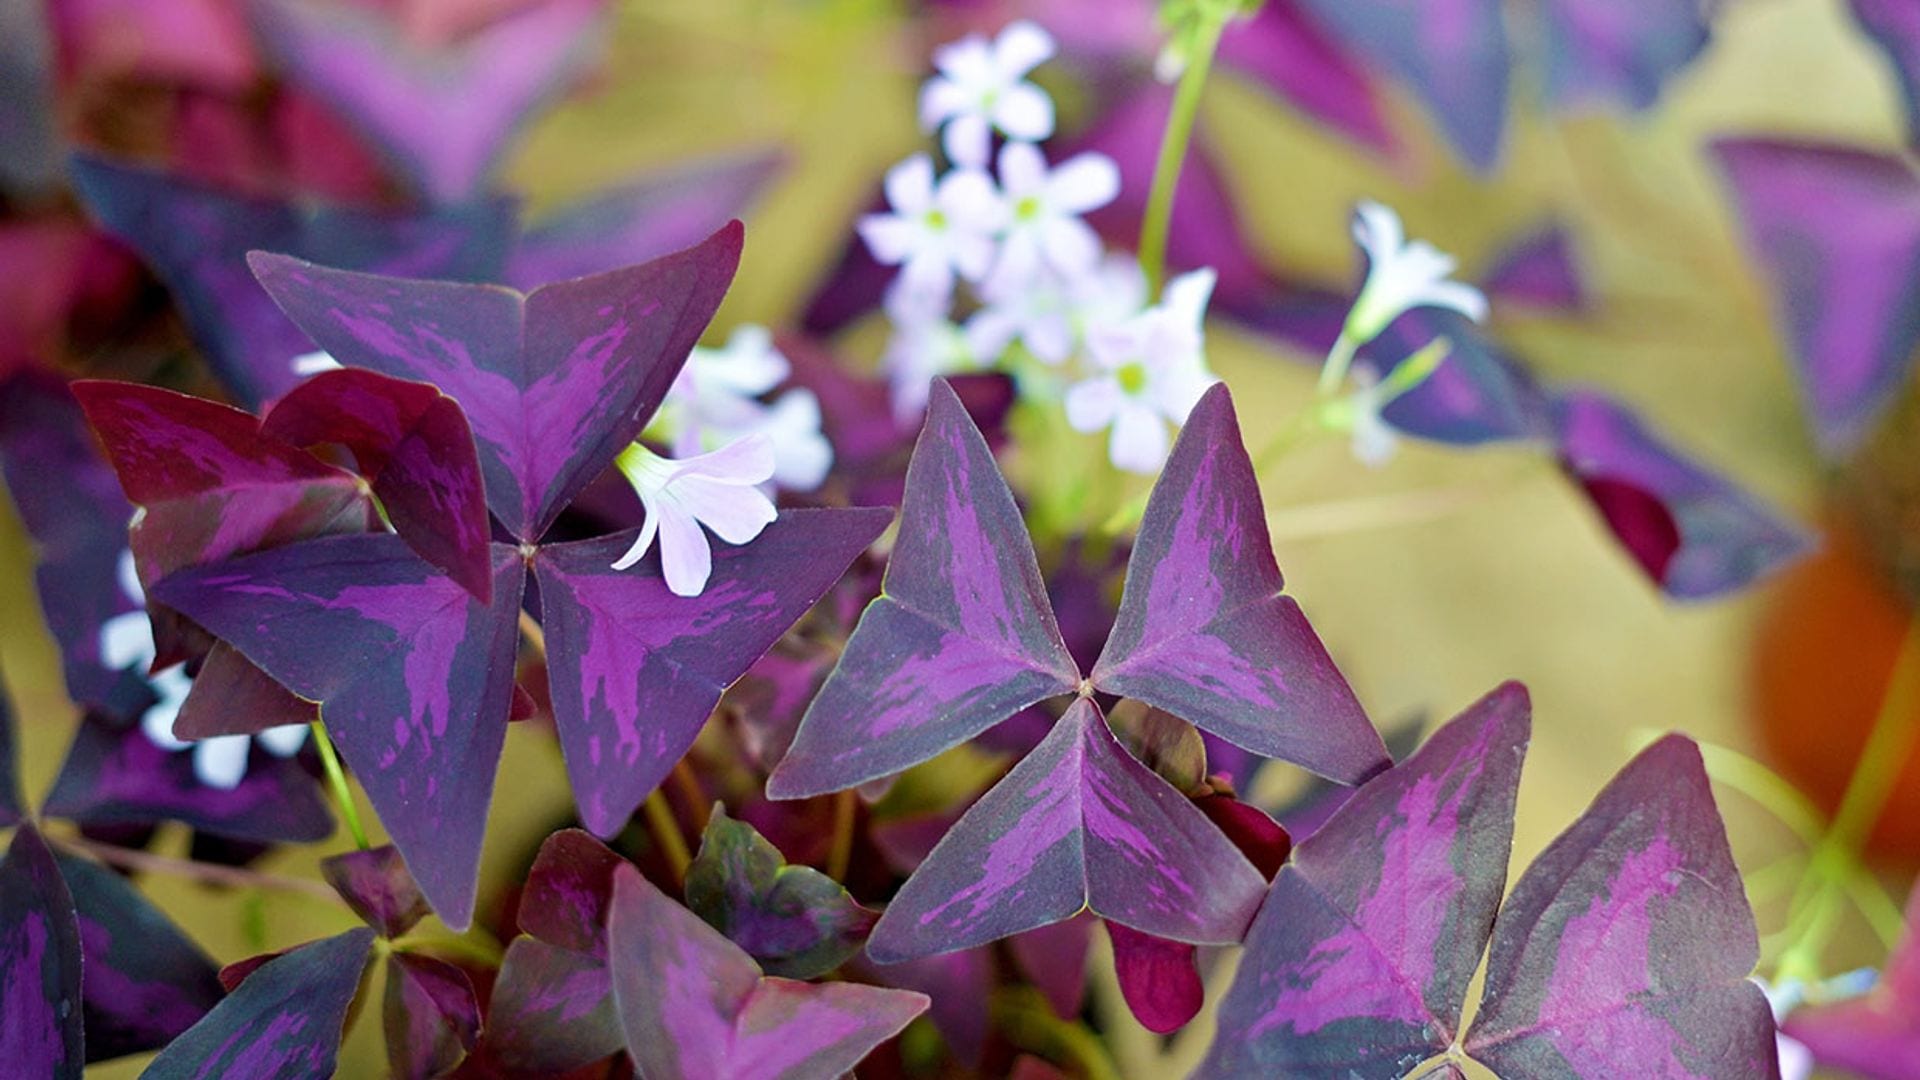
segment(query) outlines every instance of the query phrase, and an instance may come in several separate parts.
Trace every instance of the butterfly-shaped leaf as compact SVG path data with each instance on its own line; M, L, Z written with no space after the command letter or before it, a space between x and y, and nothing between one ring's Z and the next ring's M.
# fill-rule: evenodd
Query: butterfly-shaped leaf
M82 947L74 903L52 853L33 824L24 824L16 831L0 868L0 1019L0 1059L20 1075L77 1080L83 1075Z
M1084 908L1147 933L1193 943L1237 943L1258 906L1264 882L1248 861L1185 797L1128 754L1114 738L1096 704L1084 698L1077 701L1043 741L959 820L891 902L868 940L868 956L883 964L961 949L1070 918Z
M449 1072L476 1043L480 1027L479 1009L470 980L458 967L430 957L397 951L389 955L383 1013L383 1026L393 1077L436 1077Z
M321 873L357 914L384 937L394 939L403 935L429 913L428 905L411 877L399 852L391 845L344 853L321 860Z
M1667 595L1681 599L1704 599L1741 588L1799 558L1810 548L1809 536L1780 519L1726 479L1707 471L1652 436L1634 415L1615 402L1594 392L1574 392L1561 397L1554 405L1562 464L1583 485L1606 521L1651 578Z
M253 0L252 13L261 44L291 82L331 105L385 154L391 164L423 196L434 203L457 203L480 193L517 133L543 108L552 104L582 77L593 60L606 6L603 0L552 0L504 17L456 43L424 47L410 40L390 21L360 8L302 0Z
M321 373L292 390L269 410L261 424L262 434L298 447L332 442L352 451L359 472L369 481L391 525L423 558L445 571L483 603L490 601L489 519L474 439L459 404L430 385L351 368Z
M626 1045L640 1075L648 1080L828 1080L846 1073L880 1043L896 1034L928 1006L924 995L847 983L808 984L766 975L739 947L650 884L631 865L617 868L608 923L609 966Z
M787 865L780 851L745 822L735 821L716 805L705 831L698 855L687 870L685 885L687 906L754 958L768 974L797 979L813 979L833 970L858 951L877 916L854 901L839 883L810 867Z
M1902 0L1850 0L1850 7L1855 18L1871 37L1887 54L1893 65L1905 102L1909 132L1920 132L1920 11Z
M1239 975L1222 1006L1220 1032L1202 1075L1225 1077L1259 1074L1307 1077L1398 1076L1444 1049L1457 1033L1468 982L1479 963L1504 887L1521 763L1530 733L1529 703L1524 689L1510 684L1481 700L1435 734L1412 756L1364 786L1319 830L1299 844L1289 865L1282 868L1249 934Z
M665 393L720 302L738 263L743 230L734 222L695 247L648 263L521 293L499 287L398 279L335 270L276 255L255 254L250 260L261 284L312 339L343 364L433 384L461 404L477 440L490 509L521 541L537 541L561 510L637 436Z
M270 250L356 270L480 281L497 276L513 230L512 205L502 200L409 214L340 208L241 195L194 182L81 155L73 159L72 174L78 194L101 225L137 250L171 289L196 340L222 382L241 404L254 408L285 393L300 381L291 361L314 350L311 343L263 294L245 262L249 250Z
M1802 1007L1789 1014L1783 1025L1785 1033L1811 1050L1817 1062L1874 1080L1896 1080L1920 1074L1920 887L1908 899L1905 933L1888 958L1878 981L1866 994L1852 999Z
M1538 0L1538 28L1544 38L1542 59L1549 101L1561 109L1614 105L1641 112L1655 104L1668 81L1703 52L1709 41L1708 7L1670 0Z
M373 931L359 927L334 937L297 947L264 963L246 975L231 994L162 1052L142 1075L147 1080L271 1080L332 1077L348 1008L357 990L372 949Z
M1716 141L1714 152L1730 185L1752 249L1772 288L1777 319L1790 345L1802 392L1822 449L1835 456L1851 450L1868 432L1912 370L1914 348L1920 344L1920 179L1897 157L1833 145L1754 139Z

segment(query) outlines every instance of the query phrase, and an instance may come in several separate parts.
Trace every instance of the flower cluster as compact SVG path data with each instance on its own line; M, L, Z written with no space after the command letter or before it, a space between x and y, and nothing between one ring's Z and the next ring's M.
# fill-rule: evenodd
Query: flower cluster
M1085 433L1108 432L1110 459L1120 469L1151 474L1167 456L1171 427L1180 426L1213 378L1204 359L1203 322L1215 275L1203 270L1174 280L1155 303L1136 260L1108 252L1083 216L1110 203L1120 193L1120 170L1109 156L1090 152L1053 164L1039 146L1055 128L1052 101L1027 75L1055 53L1052 37L1034 23L1018 20L990 40L974 34L935 52L936 75L922 88L920 118L928 133L939 132L949 168L940 175L930 154L917 153L889 171L884 185L889 211L866 216L858 229L876 260L899 268L884 303L894 331L884 358L899 419L910 424L925 407L930 379L953 373L996 370L1014 375L1024 400L1058 404L1072 428Z

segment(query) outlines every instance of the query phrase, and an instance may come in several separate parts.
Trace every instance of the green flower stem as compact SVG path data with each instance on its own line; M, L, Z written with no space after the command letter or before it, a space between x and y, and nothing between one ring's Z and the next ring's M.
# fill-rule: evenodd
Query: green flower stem
M1331 397L1338 393L1345 380L1360 344L1343 329L1324 361L1316 389L1318 395L1323 399Z
M836 881L844 881L849 868L854 838L857 806L857 793L853 788L836 793L833 810L833 832L825 873Z
M358 815L356 806L342 766L327 731L319 720L311 721L312 737L317 749L335 802L359 850L366 851L372 846Z
M1139 257L1151 297L1159 296L1165 280L1167 247L1174 199L1190 141L1201 97L1222 32L1233 12L1229 5L1215 3L1197 5L1191 51L1187 58L1187 65L1178 84L1158 156L1149 200L1144 214L1139 245Z
M643 810L649 831L669 866L676 888L684 881L691 857L687 844L661 790L656 788L646 799Z

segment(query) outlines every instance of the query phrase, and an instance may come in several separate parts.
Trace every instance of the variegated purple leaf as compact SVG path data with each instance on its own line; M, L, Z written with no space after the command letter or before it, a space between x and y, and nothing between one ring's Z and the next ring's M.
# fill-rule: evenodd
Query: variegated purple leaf
M276 957L249 973L236 989L201 1020L162 1051L142 1075L149 1080L315 1080L332 1076L346 1016L372 950L373 931L358 927L334 937L304 945Z
M1186 422L1150 498L1131 557L1119 612L1091 680L1099 690L1154 705L1258 754L1291 761L1339 781L1358 782L1387 764L1384 748L1353 693L1293 599L1281 594L1283 583L1271 546L1258 487L1226 387L1222 383L1209 389Z
M767 782L770 798L790 799L843 789L904 770L966 740L1040 700L1074 691L1081 678L1056 623L1026 527L989 447L950 386L940 380L933 387L927 420L910 465L899 533L883 582L883 595L866 608L838 664L804 716L788 754Z
M95 712L83 717L61 769L43 803L43 814L90 826L144 826L171 819L228 839L268 843L311 843L325 838L333 831L334 821L312 777L296 759L282 759L258 747L252 749L244 779L230 791L205 786L196 777L191 753L167 751L156 745L136 726L124 726Z
M294 724L307 724L319 719L317 706L292 694L227 643L216 640L193 676L192 685L173 724L174 737L185 742L232 734L256 734L267 729Z
M882 965L966 948L1070 918L1083 909L1148 933L1197 944L1237 943L1258 906L1265 882L1249 862L1187 799L1122 749L1091 698L1078 699L1041 744L968 810L895 896L869 938L868 955Z
M1668 81L1687 66L1705 49L1709 39L1708 8L1695 3L1667 0L1543 0L1538 6L1538 27L1544 38L1545 89L1550 100L1561 109L1616 105L1640 112L1654 105Z
M264 434L253 415L212 401L131 383L85 380L73 384L73 390L105 448L129 500L145 510L130 534L142 581L154 581L178 569L315 535L366 530L371 508L355 476Z
M370 849L347 852L322 860L320 870L327 881L357 914L384 937L394 939L403 935L429 913L429 906L411 877L398 850L390 844Z
M457 203L481 193L516 134L585 75L595 58L606 9L605 0L550 0L500 19L456 43L424 47L407 38L394 23L359 8L301 0L254 0L250 9L261 46L290 82L330 105L383 153L391 165L432 203Z
M1464 1046L1472 1057L1504 1076L1683 1076L1719 1080L1778 1075L1774 1022L1765 995L1749 978L1759 955L1756 928L1697 747L1685 737L1668 736L1641 753L1608 784L1583 816L1545 850L1515 885L1495 924L1482 999Z
M657 553L626 570L612 566L631 545L633 533L541 548L535 560L555 720L582 820L593 832L612 837L691 745L724 691L839 580L852 560L884 530L892 515L884 510L827 509L786 511L749 545L716 549L707 585L699 597L675 596L662 578Z
M1447 1048L1458 1032L1467 986L1482 957L1504 886L1521 765L1531 730L1526 690L1507 683L1435 733L1410 758L1366 784L1314 834L1301 842L1277 878L1249 934L1238 975L1222 1006L1218 1034L1200 1077L1279 1076L1341 1080L1351 1076L1398 1076Z
M1796 560L1808 550L1811 539L1723 477L1710 473L1654 437L1629 410L1600 394L1585 391L1566 394L1555 403L1562 465L1595 496L1595 504L1657 585L1671 597L1688 600L1709 598L1744 587ZM1656 504L1670 516L1678 547L1664 548L1645 532L1662 529L1649 504Z
M883 966L860 958L851 965L863 978L870 978L878 984L925 995L929 1000L926 1017L947 1044L947 1049L960 1064L979 1070L993 1024L991 1007L998 975L992 947L979 947Z
M261 421L262 434L298 447L327 443L343 445L353 453L358 472L369 481L392 528L424 559L442 569L485 604L489 602L492 575L488 547L490 526L483 482L471 429L457 402L429 385L362 370L346 369L319 373L278 400Z
M1728 139L1713 143L1714 152L1731 188L1752 251L1772 287L1776 319L1788 343L1813 425L1822 449L1835 457L1850 451L1867 434L1912 370L1912 352L1920 342L1920 181L1898 157L1827 144L1756 139Z
M687 906L754 958L769 975L808 980L827 974L857 952L878 915L856 903L840 883L809 867L788 865L782 853L748 824L730 818L717 804L706 826L698 854L688 869L684 887Z
M542 287L526 295L498 287L407 280L339 271L279 256L255 254L250 261L261 283L293 320L340 363L434 384L461 404L477 440L489 506L511 533L523 541L536 541L563 507L636 438L666 392L723 296L738 262L743 230L734 222L691 249L634 267Z
M470 980L458 967L432 958L396 950L388 956L382 1023L393 1077L438 1077L455 1067L477 1040L480 1027L479 1009Z
M630 865L617 869L608 924L609 960L615 999L628 1050L640 1075L653 1080L832 1080L848 1072L867 1054L927 1008L927 998L916 993L845 983L808 984L764 975L750 957L721 934L656 889Z
M4 860L0 860L0 1060L19 1075L66 1080L79 1080L83 1073L82 947L73 900L53 856L37 829L29 822L16 831Z
M1782 1026L1786 1035L1805 1045L1819 1063L1873 1080L1900 1080L1920 1074L1920 888L1915 888L1907 901L1905 933L1888 958L1880 978L1866 994L1849 1000L1801 1007L1790 1013Z
M291 362L314 348L261 290L245 262L249 250L270 250L349 269L466 280L496 278L513 231L513 206L503 199L411 214L350 209L244 195L82 155L74 159L72 174L77 191L96 221L138 251L170 288L195 339L221 381L242 404L255 408L291 389L300 380Z
M322 717L346 761L355 771L423 893L448 925L464 929L471 917L481 839L511 705L518 616L525 575L521 554L508 545L495 545L493 603L487 607L412 552L396 535L329 537L178 573L156 584L152 593L230 643L294 693L321 704Z
M1899 82L1904 100L1910 133L1920 133L1920 10L1904 0L1849 0L1853 16L1867 33L1887 54Z
M607 1058L623 1049L623 1037L614 1007L608 971L602 959L523 935L509 944L492 991L483 1039L492 1056L509 1068L540 1075L560 1074Z
M522 930L545 942L596 957L605 956L604 929L614 870L625 861L599 840L579 829L565 829L548 836L529 872L517 919Z
M778 172L782 161L777 153L760 152L696 161L564 207L552 215L532 222L519 236L506 265L505 282L523 290L645 262L693 245L744 213Z
M119 873L78 857L55 855L74 902L84 964L83 1000L87 1062L102 1061L161 1048L196 1022L224 996L212 960Z
M1551 222L1521 236L1502 250L1481 278L1481 284L1496 312L1509 303L1544 310L1577 310L1588 306L1587 289L1574 253L1572 237L1565 225Z
M1448 356L1428 378L1387 405L1382 415L1394 428L1421 438L1452 445L1472 446L1505 441L1551 440L1553 428L1549 401L1525 368L1497 345L1479 327L1457 313L1442 309L1420 309L1402 316L1362 351L1363 359L1384 376L1433 341L1444 338L1450 345Z
M1362 4L1349 0L1302 0L1305 7L1356 53L1374 60L1403 81L1424 104L1458 152L1474 167L1487 171L1498 161L1504 139L1511 60L1509 43L1499 0L1377 0Z
M137 608L120 584L119 562L127 546L126 526L133 512L64 380L31 367L0 382L0 476L36 551L35 583L45 620L60 648L68 695L77 702L125 716L139 711L152 698L143 678L105 666L101 654L100 628L111 618Z

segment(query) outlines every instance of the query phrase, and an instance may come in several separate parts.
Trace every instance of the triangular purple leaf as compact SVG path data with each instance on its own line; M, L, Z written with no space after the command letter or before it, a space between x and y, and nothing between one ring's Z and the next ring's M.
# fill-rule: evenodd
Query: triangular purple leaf
M1543 0L1538 5L1538 26L1544 38L1546 91L1553 104L1562 109L1615 104L1638 112L1653 106L1669 79L1689 65L1705 48L1709 41L1708 6L1671 0Z
M1265 882L1242 854L1186 798L1121 748L1094 702L1079 698L1043 741L958 821L890 903L868 942L868 956L882 965L967 948L1072 917L1083 908L1148 933L1199 944L1238 943L1260 902Z
M617 869L608 924L609 958L616 1000L629 1054L647 1080L831 1080L849 1071L877 1045L896 1034L928 1006L921 994L845 983L811 985L763 975L751 958L726 938L655 888L629 865Z
M724 692L839 580L852 560L884 530L892 515L885 510L799 510L785 512L747 546L717 548L705 590L697 597L676 596L665 586L657 556L622 571L611 566L632 543L632 533L542 548L535 559L555 720L582 820L596 834L612 836L687 750Z
M1832 145L1759 139L1727 139L1713 143L1714 153L1729 182L1753 252L1773 288L1776 319L1789 342L1801 388L1822 449L1832 456L1846 453L1862 440L1912 370L1914 348L1920 344L1920 179L1897 157Z
M431 203L458 203L480 193L517 132L580 79L594 59L606 5L602 0L552 0L504 17L456 43L424 48L408 39L395 24L362 9L307 0L255 0L251 9L260 44L292 83L329 104L383 152L390 163Z
M603 960L524 935L510 942L492 991L486 1022L485 1042L494 1057L507 1067L541 1075L562 1073L602 1060L622 1050L623 1038L612 999L610 978Z
M1467 986L1483 954L1504 886L1520 771L1531 729L1527 694L1509 683L1463 712L1405 761L1368 783L1295 851L1292 862L1282 868L1247 938L1240 971L1222 1006L1219 1033L1200 1076L1268 1075L1339 1080L1352 1076L1399 1075L1447 1048L1457 1034Z
M810 706L786 757L767 782L772 798L794 798L847 788L901 771L964 741L1038 701L1075 690L1081 678L1056 623L1023 519L982 435L950 387L942 380L933 387L926 423L909 468L898 539L886 570L882 596L867 607L834 670Z
M689 250L606 274L545 286L525 295L499 287L396 279L334 270L284 257L256 254L249 259L260 281L288 315L341 363L436 385L462 405L477 440L489 505L509 531L523 541L536 541L563 507L636 438L674 379L726 291L738 262L743 231L735 222Z
M600 841L579 829L564 829L549 836L543 844L529 873L519 910L519 927L544 942L596 957L605 957L604 929L614 870L626 861Z
M1151 496L1130 560L1119 615L1091 679L1098 689L1154 705L1253 752L1290 761L1339 781L1358 782L1388 763L1383 746L1350 688L1292 598L1281 595L1283 584L1272 550L1254 472L1225 385L1215 385L1192 411Z
M64 1080L79 1080L83 1072L82 947L73 900L51 852L33 824L23 824L15 834L0 868L0 1060L19 1075Z
M1567 228L1558 222L1551 222L1520 237L1502 250L1481 278L1481 285L1497 310L1509 303L1545 310L1579 310L1588 304L1587 290L1573 251L1572 239Z
M465 928L471 917L480 844L510 710L524 564L514 547L495 545L493 604L485 606L417 556L395 535L327 537L173 575L155 585L154 597L185 612L296 693L321 704L322 716L341 753L359 777L422 891L449 926Z
M489 602L492 577L488 547L490 526L483 482L471 429L457 402L429 385L362 370L346 369L320 373L275 402L261 422L262 433L297 447L333 443L351 449L359 473L369 481L392 527L424 559L445 571L484 604Z
M387 979L382 1021L393 1077L435 1077L443 1075L457 1065L477 1040L480 1027L479 1009L470 980L459 968L434 958L396 951L387 958Z
M1682 736L1669 736L1641 753L1608 784L1584 815L1540 855L1516 884L1495 925L1482 1000L1464 1046L1473 1057L1504 1076L1686 1075L1716 1080L1777 1075L1775 1028L1765 995L1749 978L1760 955L1756 928L1697 747Z
M390 844L375 848L348 852L322 859L321 871L326 880L357 914L384 937L394 939L403 935L429 913L429 907L409 873L399 851Z
M294 1077L327 1077L333 1074L345 1019L371 952L373 932L358 928L299 947L276 957L252 971L236 989L200 1021L161 1052L142 1076L148 1080L281 1080Z
M248 251L265 249L356 270L467 280L495 278L513 230L512 206L503 199L411 214L329 207L237 194L187 180L80 155L71 165L78 194L101 225L136 249L171 289L194 337L220 379L241 403L254 408L283 394L300 381L290 362L313 349L306 336L280 313L254 280L245 260Z
M230 645L216 640L193 676L192 685L173 723L175 739L190 741L231 734L256 734L272 727L310 723L320 718L316 705L289 692Z

